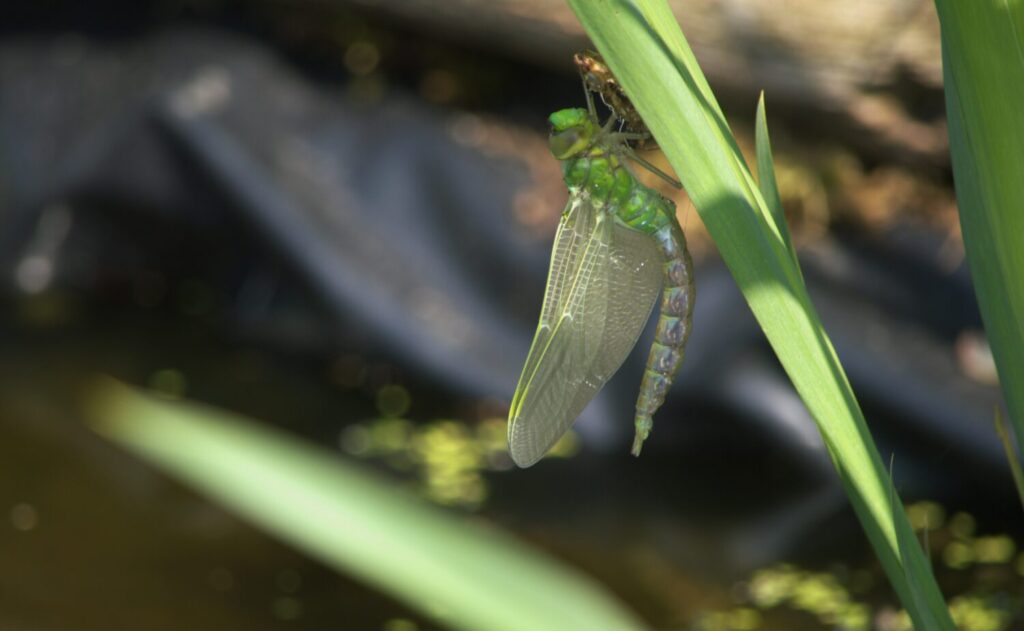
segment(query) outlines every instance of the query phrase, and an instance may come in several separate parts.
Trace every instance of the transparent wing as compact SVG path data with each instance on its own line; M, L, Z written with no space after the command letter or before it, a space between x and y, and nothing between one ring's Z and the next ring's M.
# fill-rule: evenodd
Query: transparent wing
M591 204L582 203L577 196L569 200L557 230L550 261L548 278L539 323L510 408L513 413L517 408L528 383L558 322L560 316L565 310L565 304L568 293L564 290L567 285L571 286L578 271L585 248L595 229L597 213ZM510 414L510 421L515 417Z
M589 202L576 200L563 218L556 240L540 322L512 403L509 430L510 454L519 467L527 467L538 461L567 430L600 389L620 366L634 345L647 320L661 286L661 255L653 238L616 223L611 216L594 208Z

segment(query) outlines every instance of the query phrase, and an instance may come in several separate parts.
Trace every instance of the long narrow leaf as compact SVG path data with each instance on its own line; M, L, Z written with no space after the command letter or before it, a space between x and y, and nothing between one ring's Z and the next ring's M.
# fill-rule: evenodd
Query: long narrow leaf
M1024 3L1020 0L936 0L941 26L944 77L950 142L957 198L964 241L976 293L1020 452L1024 452Z
M777 230L784 240L786 248L793 260L798 265L797 255L787 226L774 170L771 145L767 124L764 93L762 92L758 101L755 129L755 145L757 161L758 185L763 199L768 206Z
M271 429L208 408L156 400L110 381L99 384L89 412L98 431L264 529L328 565L376 587L450 628L507 630L638 629L643 626L594 583L494 529L469 524L413 498L336 457Z
M718 248L782 364L817 423L856 512L899 597L919 629L954 629L945 605L919 544L906 545L914 536L897 497L891 497L887 476L850 386L804 286L798 267L787 247L788 239L761 195L684 36L664 0L568 0L578 18L640 112L686 188Z

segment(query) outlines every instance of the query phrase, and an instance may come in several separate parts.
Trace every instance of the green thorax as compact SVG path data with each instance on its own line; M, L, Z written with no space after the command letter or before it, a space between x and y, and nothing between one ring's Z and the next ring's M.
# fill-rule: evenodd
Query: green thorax
M673 203L638 181L623 163L625 145L612 134L598 126L585 109L566 109L554 113L549 118L552 128L549 144L553 154L563 162L563 178L572 196L588 197L590 202L613 214L623 223L635 229L652 234L664 227L674 215L675 208Z

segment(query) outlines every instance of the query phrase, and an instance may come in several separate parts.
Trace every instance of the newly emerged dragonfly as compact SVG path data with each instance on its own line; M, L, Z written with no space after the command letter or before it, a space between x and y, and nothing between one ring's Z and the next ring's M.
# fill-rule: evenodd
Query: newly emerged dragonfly
M660 291L661 304L655 339L650 350L636 406L633 454L637 456L652 427L652 415L661 405L683 359L684 349L692 324L692 309L695 295L691 259L671 201L637 181L626 162L638 159L627 141L639 139L643 134L614 131L615 114L602 126L597 119L590 88L584 79L588 109L563 109L551 115L550 151L561 161L570 196L555 239L540 321L510 408L508 435L511 457L520 468L532 465L547 453L625 360L643 329Z

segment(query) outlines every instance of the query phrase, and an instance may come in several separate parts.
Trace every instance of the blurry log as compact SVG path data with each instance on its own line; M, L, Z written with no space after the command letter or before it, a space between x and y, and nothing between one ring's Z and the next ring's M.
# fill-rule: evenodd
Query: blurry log
M865 0L855 3L832 0L670 0L674 10L704 70L720 98L728 102L746 103L750 111L758 93L765 90L772 114L788 114L791 120L810 123L810 131L823 130L880 159L928 165L946 165L947 153L938 22L931 3L923 0ZM347 4L442 34L465 43L506 53L571 72L571 53L586 45L586 37L564 0L347 0Z

